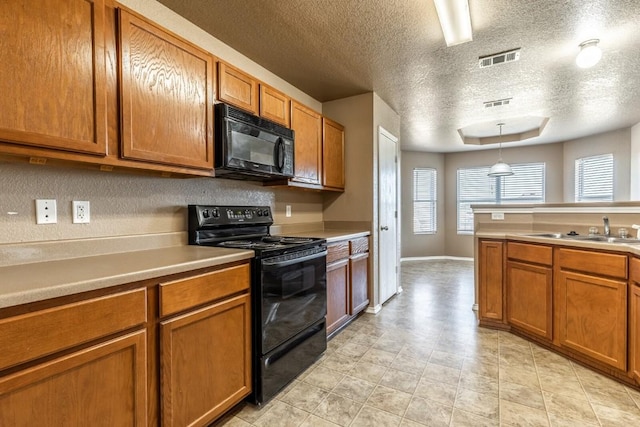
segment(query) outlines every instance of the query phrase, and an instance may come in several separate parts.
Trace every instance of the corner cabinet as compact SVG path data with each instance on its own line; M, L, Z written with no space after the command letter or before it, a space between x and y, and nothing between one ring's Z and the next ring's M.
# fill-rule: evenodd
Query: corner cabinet
M0 1L0 31L2 42L0 53L0 94L0 140L17 144L73 152L105 156L107 151L107 111L105 53L105 0L47 0L36 5L15 1Z
M504 314L505 308L504 275L504 249L505 245L504 241L499 240L479 239L478 244L478 290L479 318L481 326L486 324L498 327L504 327L505 318Z
M183 167L213 169L213 129L214 59L211 55L148 21L126 10L119 10L120 47L120 74L121 138L122 154L124 158Z
M517 328L545 339L551 341L553 337L553 269L553 248L549 246L515 242L507 242L507 273L506 278L507 321L513 328Z

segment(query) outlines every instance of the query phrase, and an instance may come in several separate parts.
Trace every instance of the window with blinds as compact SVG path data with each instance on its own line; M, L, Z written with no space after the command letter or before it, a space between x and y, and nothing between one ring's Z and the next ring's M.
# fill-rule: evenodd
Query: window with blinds
M487 177L490 167L477 167L458 169L457 174L457 230L459 234L473 233L473 213L470 205L492 204L543 203L545 199L545 163L528 163L524 164L511 164L514 175L502 177Z
M432 168L417 168L413 170L413 230L414 234L435 234L437 231L437 171Z
M613 201L613 172L614 174L613 154L604 154L576 159L575 164L575 202Z

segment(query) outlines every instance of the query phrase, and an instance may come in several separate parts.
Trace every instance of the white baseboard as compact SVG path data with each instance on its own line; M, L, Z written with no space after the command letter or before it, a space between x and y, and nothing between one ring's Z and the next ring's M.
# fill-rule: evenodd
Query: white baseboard
M455 260L468 261L472 261L475 259L471 257L465 257L443 256L426 256L424 257L404 257L400 259L400 262L411 261L435 260Z
M377 314L382 308L383 307L379 304L378 304L374 306L368 306L365 311L366 313L373 314Z

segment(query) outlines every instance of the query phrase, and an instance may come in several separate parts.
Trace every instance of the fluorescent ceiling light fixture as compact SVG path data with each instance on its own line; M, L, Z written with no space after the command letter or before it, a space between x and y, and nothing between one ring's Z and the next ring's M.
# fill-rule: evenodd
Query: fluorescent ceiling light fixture
M435 5L447 46L452 46L467 42L472 41L472 32L468 0L434 0Z
M581 49L576 58L576 64L581 68L588 68L592 67L598 63L602 55L602 50L598 47L599 39L590 39L580 44L579 46Z

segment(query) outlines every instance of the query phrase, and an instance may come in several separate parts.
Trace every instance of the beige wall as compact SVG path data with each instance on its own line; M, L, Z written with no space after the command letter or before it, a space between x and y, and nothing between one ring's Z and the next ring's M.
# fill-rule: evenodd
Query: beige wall
M401 179L402 185L401 196L402 250L401 254L403 258L409 257L442 256L445 252L445 239L446 235L445 228L445 202L447 195L445 188L445 154L403 151L402 156ZM413 169L418 168L426 168L436 168L437 178L437 234L413 234Z
M569 141L563 142L564 202L575 202L575 160L584 157L612 153L614 158L614 201L630 201L630 179L631 127Z
M373 221L373 185L372 180L374 156L373 147L374 135L373 92L329 102L323 103L323 114L345 126L345 192L326 195L324 202L324 221Z
M445 242L444 255L452 256L473 257L473 234L457 234L457 206L456 202L457 186L457 170L462 167L483 166L490 166L495 163L498 157L498 149L493 150L445 154L445 186L446 190L445 209L446 220L445 225ZM511 164L535 162L546 162L546 171L545 192L546 202L563 202L562 187L562 156L562 143L512 148L503 148L502 155L504 161Z
M0 163L0 179L2 183L0 195L0 244L151 234L186 231L186 205L196 203L254 205L268 205L275 209L275 223L301 223L322 221L322 196L315 193L298 192L294 194L291 190L272 190L257 183L221 179L203 178L184 179L152 177L19 164ZM58 224L37 225L35 221L35 198L57 199ZM71 213L71 200L90 200L91 223L87 224L72 224ZM286 204L292 205L292 218L285 218L284 208Z
M631 128L631 135L630 148L631 152L630 161L630 200L636 201L640 200L640 122Z

